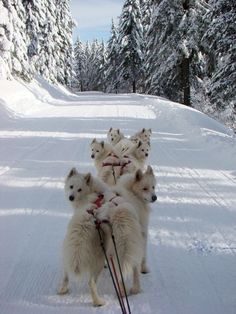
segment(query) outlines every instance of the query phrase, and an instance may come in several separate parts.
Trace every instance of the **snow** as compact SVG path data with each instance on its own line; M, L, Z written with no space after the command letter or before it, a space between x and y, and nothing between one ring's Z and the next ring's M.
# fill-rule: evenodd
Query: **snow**
M56 291L62 276L61 248L67 225L72 214L72 210L64 197L63 186L64 179L71 167L76 166L80 171L96 173L90 155L89 144L94 137L105 138L107 130L112 126L120 128L127 136L144 127L152 128L152 149L149 163L153 166L157 179L157 202L152 207L149 231L148 261L152 272L141 276L142 291L139 295L130 297L130 301L132 313L182 314L234 314L236 307L236 274L235 270L236 254L236 138L226 127L196 110L185 107L162 98L140 95L122 94L82 93L75 95L61 87L51 86L41 79L30 84L4 80L0 81L0 246L1 253L0 266L0 314L103 313L121 313L107 269L99 281L99 290L107 301L106 306L99 308L93 308L87 286L85 281L72 284L70 296L57 296Z

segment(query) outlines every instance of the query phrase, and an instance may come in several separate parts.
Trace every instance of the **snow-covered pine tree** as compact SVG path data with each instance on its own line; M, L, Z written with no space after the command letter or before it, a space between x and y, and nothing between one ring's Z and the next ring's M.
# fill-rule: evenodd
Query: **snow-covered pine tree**
M189 0L175 0L171 1L165 0L155 0L152 13L151 24L148 34L148 55L146 67L147 68L146 79L146 89L148 93L164 96L174 101L183 102L184 83L189 81L191 86L196 85L194 82L198 81L201 74L201 54L199 48L199 44L203 31L202 27L203 23L202 19L206 11L206 3L202 0L197 1ZM184 68L187 76L183 81ZM197 73L194 69L198 69Z
M143 33L144 41L145 43L146 34L150 26L152 10L153 1L155 0L140 0L141 20L142 18Z
M24 80L29 81L32 77L32 70L28 60L27 51L27 40L25 23L26 19L26 13L21 0L2 0L0 4L0 18L1 16L0 25L0 49L1 53L0 55L2 59L1 61L5 63L5 69L8 68L12 75L20 77Z
M71 15L69 3L70 0L55 0L56 12L56 22L58 31L57 34L58 38L54 38L55 43L58 47L58 57L56 61L56 65L58 70L57 73L57 81L70 87L73 75L73 51L72 32L74 25Z
M107 70L107 49L106 45L102 42L98 42L98 40L94 40L91 44L89 43L84 44L78 39L76 42L74 49L74 55L75 62L74 60L75 67L76 77L79 83L79 89L83 91L93 90L100 91L105 91L107 82L106 74Z
M95 90L95 91L99 90L98 87L98 80L97 82L98 75L99 65L100 67L99 60L99 48L100 44L96 38L91 44L88 59L87 69L88 79L88 90Z
M83 91L87 91L90 90L90 73L91 71L89 70L92 65L91 64L90 60L91 50L91 46L89 42L86 42L86 43L83 48L84 52L84 59L82 72L81 79L83 83Z
M10 78L11 76L11 72L12 64L11 59L12 41L11 43L12 35L12 25L10 22L11 20L9 12L8 6L10 3L8 4L8 1L3 2L2 0L0 3L0 79L6 78Z
M126 0L123 6L119 24L119 58L120 62L118 70L119 72L119 80L123 86L122 86L125 91L131 91L136 92L136 90L142 82L143 77L142 73L143 49L143 28L141 22L141 17L140 4L139 0Z
M148 41L148 34L150 27L152 13L153 5L153 1L155 0L140 0L140 6L142 19L143 33L143 57L142 68L143 76L142 89L144 93L146 88L145 83L145 79L147 71L147 67L148 49L147 43Z
M51 82L59 82L63 84L70 85L72 73L72 32L73 24L69 7L69 0L43 0L39 1L35 0L1 0L0 5L0 36L1 62L6 64L9 71L13 75L29 81L37 72Z
M117 27L115 25L113 19L112 21L111 32L111 36L109 40L108 39L107 50L107 54L106 73L106 77L107 91L110 92L116 92L117 94L119 87L119 83L118 79L119 75L118 73L119 57L118 35Z
M75 79L76 83L77 81L75 88L80 91L84 91L84 81L86 74L86 67L87 61L86 63L85 45L81 42L79 38L77 38L77 39L74 46L74 63Z
M101 91L105 92L107 88L106 86L107 84L106 76L107 76L106 70L107 62L107 48L103 41L102 41L98 47L98 62L97 81L97 87L99 91Z
M38 58L40 46L39 45L39 41L41 33L40 28L41 27L42 15L44 14L45 8L46 7L42 6L42 1L40 2L32 0L33 1L25 0L23 2L23 3L26 13L26 30L28 37L28 56L30 60L31 63L33 64L34 68Z
M53 83L57 83L57 66L56 62L58 49L56 43L57 36L56 15L56 7L54 1L47 0L43 0L39 2L34 0L34 5L35 6L31 7L34 15L37 16L36 25L39 25L34 29L37 33L33 35L33 39L36 36L38 43L38 53L31 57L34 62L35 66L36 73L38 73L42 76L47 80Z
M233 1L223 0L209 0L210 10L206 16L206 20L208 23L206 32L203 37L202 42L207 59L208 90L208 94L211 105L208 111L214 116L235 129L236 129L236 102L235 98L236 76L236 46L235 42L236 38L236 25L235 21L236 15L236 5Z

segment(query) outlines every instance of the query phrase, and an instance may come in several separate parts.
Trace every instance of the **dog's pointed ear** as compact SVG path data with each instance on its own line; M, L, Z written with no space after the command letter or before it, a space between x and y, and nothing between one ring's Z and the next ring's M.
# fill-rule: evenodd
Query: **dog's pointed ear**
M138 148L142 145L142 142L140 140L137 145L137 149Z
M117 129L117 133L120 134L120 129Z
M152 133L152 129L150 127L149 131L150 135Z
M113 131L112 130L112 127L110 127L109 132Z
M96 138L94 138L91 143L92 143L92 144L97 142Z
M75 167L73 167L70 171L67 177L69 178L73 176L78 173Z
M101 141L101 143L100 143L102 148L104 148L105 143L103 142L105 141Z
M150 141L147 142L147 143L150 149L151 146Z
M142 131L143 134L145 132L145 128L143 128Z
M146 172L146 174L154 175L152 167L149 165L148 166Z
M135 181L140 181L142 179L143 175L142 171L139 169L138 169L135 174Z
M90 185L92 181L92 177L91 173L88 173L84 175L84 177L85 181L88 186Z

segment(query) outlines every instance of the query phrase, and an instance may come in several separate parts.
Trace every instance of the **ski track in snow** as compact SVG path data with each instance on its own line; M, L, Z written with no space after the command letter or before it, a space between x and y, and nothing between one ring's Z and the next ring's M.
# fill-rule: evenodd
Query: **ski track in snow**
M0 246L1 250L0 269L0 314L57 313L121 313L107 269L99 280L99 290L108 303L102 308L93 308L86 281L72 282L70 295L58 297L56 290L62 278L61 248L66 229L72 210L64 197L63 187L64 179L70 168L75 166L82 172L90 171L96 173L90 158L90 142L95 137L105 139L107 130L111 127L119 127L127 135L131 135L143 127L151 127L153 132L151 143L152 147L149 163L153 166L157 179L157 203L153 205L150 220L148 252L148 260L151 273L141 276L142 291L139 295L130 297L131 313L184 314L236 314L236 275L235 271L236 253L236 140L220 124L193 110L160 98L137 95L109 95L89 93L71 97L63 95L60 100L51 99L39 106L21 113L15 119L5 118L0 126Z

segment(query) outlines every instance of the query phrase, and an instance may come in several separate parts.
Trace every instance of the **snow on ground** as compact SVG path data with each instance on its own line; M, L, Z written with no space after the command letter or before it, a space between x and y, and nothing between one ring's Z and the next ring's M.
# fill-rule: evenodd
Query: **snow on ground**
M126 135L130 135L143 127L151 127L153 131L152 138L152 149L149 163L154 167L157 178L157 189L158 201L152 207L149 234L148 259L151 273L141 276L142 294L130 297L131 313L180 314L236 314L236 308L236 140L232 133L222 125L199 112L161 98L138 95L110 95L98 93L82 93L75 96L64 89L50 86L44 81L39 79L38 83L25 84L14 81L0 81L0 290L0 314L103 313L121 313L119 308L107 269L99 281L99 289L108 302L103 308L93 308L85 281L72 284L70 296L57 296L56 291L62 277L61 248L66 229L72 210L64 197L63 181L70 168L76 166L82 172L95 171L90 156L89 144L94 137L105 138L107 130L112 126L121 128Z

